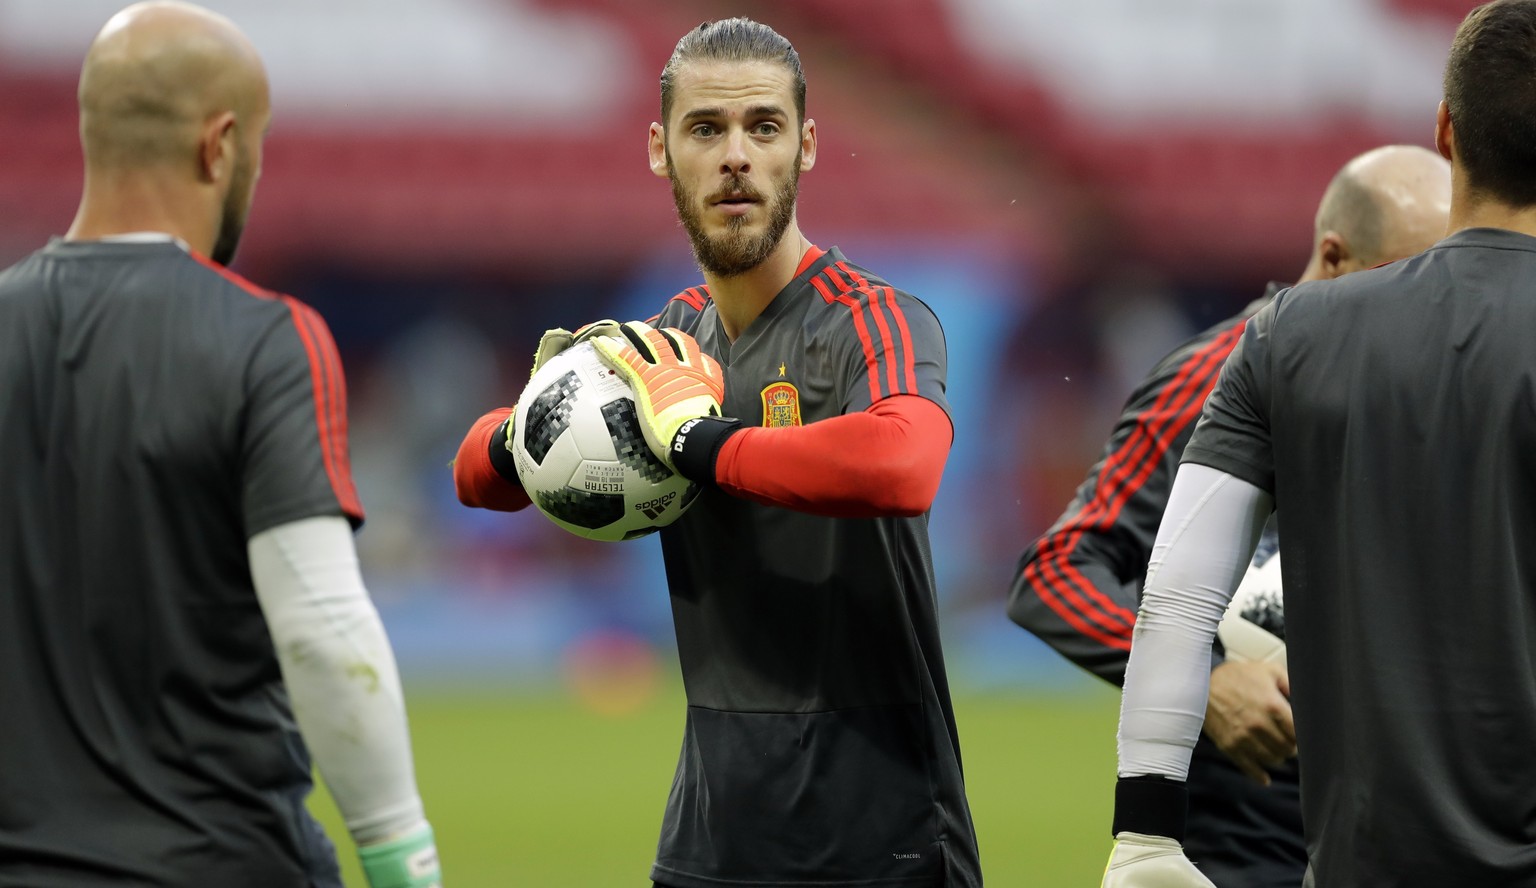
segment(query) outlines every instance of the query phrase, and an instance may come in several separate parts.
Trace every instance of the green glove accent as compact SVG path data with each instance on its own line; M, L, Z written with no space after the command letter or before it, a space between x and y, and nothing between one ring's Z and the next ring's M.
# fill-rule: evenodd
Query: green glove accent
M610 319L605 319L582 326L574 333L561 328L548 329L542 336L537 347L533 366L530 376L538 371L548 360L573 346L596 336L609 335L619 335L619 323Z
M364 873L370 888L442 888L442 874L431 826L424 823L419 829L395 839L358 848Z

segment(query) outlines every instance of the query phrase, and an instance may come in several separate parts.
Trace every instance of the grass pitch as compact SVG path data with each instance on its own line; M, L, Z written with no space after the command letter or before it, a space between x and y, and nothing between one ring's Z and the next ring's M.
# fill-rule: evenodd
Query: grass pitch
M645 885L681 740L684 704L680 689L671 686L623 715L600 715L568 696L519 693L411 691L408 697L420 787L437 834L447 888L601 888ZM986 882L993 888L1097 885L1108 852L1118 694L1095 686L1082 694L1061 697L967 696L955 700L970 799ZM330 798L318 788L311 806L337 844L348 888L365 888L352 847Z

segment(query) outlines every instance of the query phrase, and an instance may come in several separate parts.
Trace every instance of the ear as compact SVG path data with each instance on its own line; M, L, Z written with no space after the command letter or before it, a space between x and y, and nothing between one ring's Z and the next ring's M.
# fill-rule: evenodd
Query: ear
M1330 230L1324 233L1317 246L1318 264L1324 280L1332 279L1348 273L1350 264L1353 258L1347 242L1341 235L1334 231Z
M205 183L214 184L226 182L233 172L237 155L236 132L236 116L233 111L225 111L211 118L204 124L198 143L199 176Z
M669 178L669 168L666 155L665 132L664 127L660 124L654 122L650 124L648 139L648 155L650 167L654 175L663 178Z
M1445 160L1454 162L1455 147L1453 125L1446 101L1442 100L1437 107L1436 120L1434 132L1434 142L1436 149Z
M814 119L806 119L802 126L802 138L800 172L810 171L814 166L816 158L816 127Z

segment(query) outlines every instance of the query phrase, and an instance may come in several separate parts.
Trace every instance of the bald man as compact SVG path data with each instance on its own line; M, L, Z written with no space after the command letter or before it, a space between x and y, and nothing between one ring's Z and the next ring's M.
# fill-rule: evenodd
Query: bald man
M403 700L391 648L359 575L351 533L364 517L348 469L344 380L338 355L323 319L296 299L263 290L227 270L250 206L270 114L267 80L256 49L229 20L190 4L154 1L129 7L108 21L86 54L79 92L86 184L70 231L0 275L0 673L0 706L10 727L0 733L0 884L35 888L140 885L234 888L340 888L334 849L307 811L312 754L351 830L372 888L423 888L440 882L434 842L415 784Z
M1076 664L1117 686L1123 684L1135 617L1153 543L1182 453L1223 363L1247 323L1284 285L1271 284L1264 298L1177 348L1157 365L1130 398L1102 454L1057 523L1025 551L1009 597L1009 616ZM1204 733L1195 749L1189 780L1189 823L1185 846L1200 869L1220 888L1296 888L1306 865L1286 668L1280 663L1218 648L1213 655ZM1390 146L1368 152L1346 163L1326 189L1316 213L1312 252L1299 281L1326 280L1415 254L1429 247L1445 230L1450 198L1450 167L1438 154L1418 147ZM1239 619L1257 626L1277 647L1284 644L1284 613L1278 596L1270 595ZM1275 555L1274 538L1259 548L1256 568Z

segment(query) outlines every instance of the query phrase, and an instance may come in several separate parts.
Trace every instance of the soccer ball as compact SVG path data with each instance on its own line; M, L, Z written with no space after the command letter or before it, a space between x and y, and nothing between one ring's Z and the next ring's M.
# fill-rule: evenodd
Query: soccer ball
M626 381L601 360L590 342L579 344L551 358L533 375L515 410L510 442L517 474L536 507L560 527L585 538L604 541L625 540L647 535L675 521L691 505L699 486L670 470L648 447L639 424L633 393Z
M1287 667L1287 648L1283 637L1284 625L1280 554L1276 551L1259 564L1249 565L1217 630L1228 659L1236 661L1269 661Z

